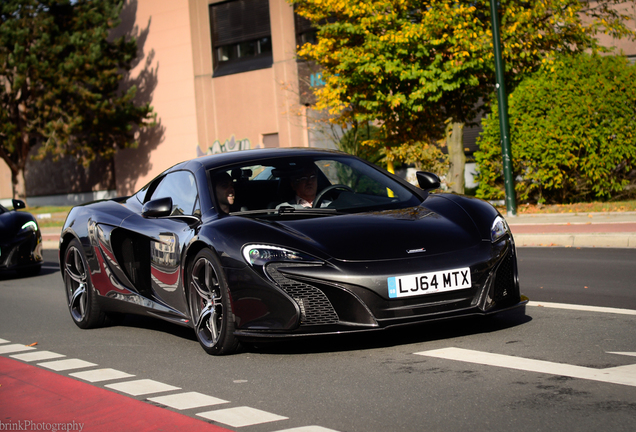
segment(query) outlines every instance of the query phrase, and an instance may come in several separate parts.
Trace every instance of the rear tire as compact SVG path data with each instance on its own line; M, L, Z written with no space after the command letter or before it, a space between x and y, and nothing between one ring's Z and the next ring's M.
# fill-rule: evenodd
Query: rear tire
M66 250L63 259L64 279L67 302L72 319L79 328L86 329L103 326L106 317L99 305L97 297L91 282L90 271L81 244L77 239L73 239Z
M239 348L239 343L234 334L235 324L231 306L228 285L219 260L215 254L209 249L202 249L189 266L188 277L188 296L191 316L194 326L196 336L201 346L210 355L222 355L234 353Z

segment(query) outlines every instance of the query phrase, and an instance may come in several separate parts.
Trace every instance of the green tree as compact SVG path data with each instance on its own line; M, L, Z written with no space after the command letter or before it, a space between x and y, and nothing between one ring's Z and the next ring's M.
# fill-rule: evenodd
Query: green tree
M621 197L630 192L625 188L635 180L629 174L636 166L636 66L629 63L625 57L581 54L577 56L564 56L522 81L509 98L510 133L515 138L512 148L513 171L516 178L516 194L521 202L565 203ZM475 154L479 168L477 197L489 199L500 199L504 196L499 126L496 105L492 115L483 121L484 129L479 144L481 150Z
M318 43L301 46L299 55L320 64L325 85L317 91L317 109L326 110L334 116L334 121L342 125L376 121L380 128L380 136L377 140L391 152L396 148L420 142L434 142L444 136L445 125L450 118L451 128L461 134L464 125L474 121L479 100L488 101L495 82L489 0L361 0L354 2L346 0L288 0L295 5L297 13L310 20L317 29ZM550 64L557 53L601 49L595 36L602 32L618 37L634 37L635 33L624 24L629 17L615 8L624 0L608 0L604 2L573 0L507 0L500 7L502 45L507 75L506 89L510 92L522 77L537 70L542 64ZM447 141L456 145L448 153L463 152L461 136Z
M26 197L24 171L31 149L38 147L37 157L68 155L76 157L79 163L88 166L97 156L112 157L118 148L134 147L136 143L134 137L135 128L151 126L154 121L153 109L147 104L138 106L133 102L137 90L134 86L124 91L120 87L123 74L131 69L131 64L137 55L137 45L135 39L122 37L110 40L109 32L119 24L123 0L4 0L0 5L0 155L11 169L14 197Z
M378 127L367 123L362 125L354 124L342 134L342 136L338 142L338 148L342 151L362 158L374 164L379 164L381 158L376 148L370 145L366 144L375 138L378 132Z

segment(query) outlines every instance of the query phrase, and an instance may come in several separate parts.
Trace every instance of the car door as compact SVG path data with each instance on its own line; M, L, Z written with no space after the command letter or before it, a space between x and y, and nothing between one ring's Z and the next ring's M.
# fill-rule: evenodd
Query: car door
M183 249L191 240L200 224L201 210L198 189L195 177L190 171L183 170L169 173L157 180L157 184L151 186L144 198L144 203L162 198L172 198L172 209L170 215L158 217L146 217L141 214L136 214L121 222L127 237L118 239L125 270L139 293L145 297L163 304L182 313L187 315L187 304L183 290L178 289L182 282L183 275L180 266Z

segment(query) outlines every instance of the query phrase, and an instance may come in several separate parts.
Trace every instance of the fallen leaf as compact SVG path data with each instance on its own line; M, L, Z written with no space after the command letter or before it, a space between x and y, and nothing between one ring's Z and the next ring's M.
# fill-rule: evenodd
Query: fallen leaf
M588 289L588 286L584 286L584 289Z
M32 347L37 345L38 343L39 342L35 342L26 346Z

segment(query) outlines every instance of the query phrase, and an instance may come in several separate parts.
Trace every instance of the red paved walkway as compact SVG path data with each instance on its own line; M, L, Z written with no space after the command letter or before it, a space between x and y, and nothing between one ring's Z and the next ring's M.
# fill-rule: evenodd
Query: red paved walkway
M102 431L106 432L121 431L183 431L228 432L229 430L176 412L125 396L5 357L0 357L0 430L49 430Z
M636 232L636 223L630 222L611 223L561 224L509 224L513 234L527 234L550 233L562 233L566 234L573 233L611 233Z

